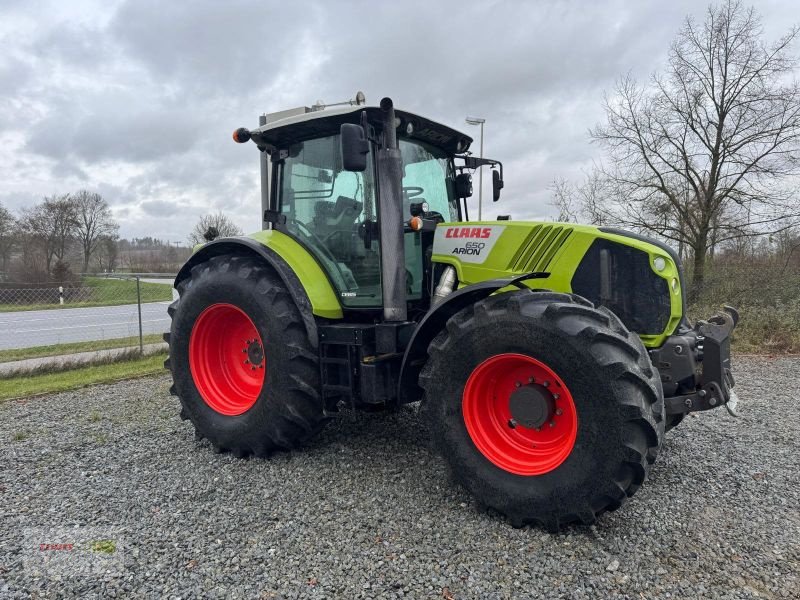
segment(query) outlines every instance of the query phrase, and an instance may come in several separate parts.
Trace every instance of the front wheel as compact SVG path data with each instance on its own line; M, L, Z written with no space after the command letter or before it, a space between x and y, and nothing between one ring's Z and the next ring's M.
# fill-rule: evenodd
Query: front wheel
M639 338L628 331L613 314L574 295L521 291L495 295L455 314L429 348L429 359L419 381L425 390L424 408L436 446L449 463L455 477L484 505L504 513L515 526L536 522L553 531L570 522L592 523L603 512L616 509L642 485L660 447L664 430L664 407L660 381Z

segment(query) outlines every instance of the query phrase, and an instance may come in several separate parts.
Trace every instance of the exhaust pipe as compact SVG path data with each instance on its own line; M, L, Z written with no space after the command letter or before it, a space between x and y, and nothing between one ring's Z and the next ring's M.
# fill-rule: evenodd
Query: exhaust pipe
M402 209L402 159L397 143L395 113L392 100L388 97L382 99L380 103L383 120L383 146L377 153L377 160L379 176L379 217L381 252L381 279L384 317L386 321L407 321L407 313L406 274L404 244L404 227Z

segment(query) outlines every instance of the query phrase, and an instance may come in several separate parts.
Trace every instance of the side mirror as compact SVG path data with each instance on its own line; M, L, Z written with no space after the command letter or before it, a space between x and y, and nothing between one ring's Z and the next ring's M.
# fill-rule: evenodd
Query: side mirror
M456 198L466 198L471 197L473 193L472 178L471 174L467 173L461 173L455 177Z
M499 200L501 191L504 186L504 182L501 178L500 173L496 170L492 170L493 197L493 201L495 202Z
M361 125L345 123L341 125L340 134L340 149L343 168L345 171L358 172L362 172L366 170L367 164L367 160L366 156L369 152L369 144L364 129Z

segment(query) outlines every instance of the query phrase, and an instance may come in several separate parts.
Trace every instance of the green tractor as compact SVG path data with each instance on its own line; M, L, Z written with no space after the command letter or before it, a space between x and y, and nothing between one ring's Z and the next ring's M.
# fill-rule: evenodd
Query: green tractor
M262 117L259 128L235 130L235 142L253 142L262 154L263 230L244 237L212 239L197 249L175 278L180 298L170 306L169 367L184 418L220 452L260 457L301 445L344 409L385 410L418 401L434 444L461 483L482 505L503 513L514 527L536 522L553 531L570 522L593 523L599 514L617 508L640 488L658 454L665 433L688 413L724 406L736 414L728 339L739 317L732 307L692 326L687 319L680 258L664 243L618 229L548 222L468 221L467 199L472 193L471 172L490 167L495 202L504 184L502 163L469 154L470 136L410 112L395 109L390 98L368 107L359 93L358 99L329 108L315 106Z

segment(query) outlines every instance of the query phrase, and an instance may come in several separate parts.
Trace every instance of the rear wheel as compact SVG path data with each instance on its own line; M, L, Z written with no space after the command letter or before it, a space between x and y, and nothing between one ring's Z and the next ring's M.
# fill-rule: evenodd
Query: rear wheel
M664 406L660 383L642 343L610 312L573 295L522 291L495 295L457 313L430 345L428 362L420 377L425 392L424 409L436 444L457 478L481 503L506 515L515 526L535 521L554 531L569 522L592 523L603 511L614 510L638 490L658 452L664 432Z
M324 420L323 406L319 393L319 368L315 344L306 329L300 312L282 282L270 267L255 258L222 254L193 267L190 276L179 284L180 299L171 306L170 357L166 364L172 373L174 383L172 390L181 400L181 415L192 422L199 437L206 437L218 451L230 451L239 456L264 456L273 450L293 448L319 430Z

